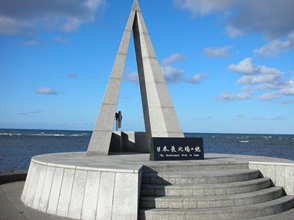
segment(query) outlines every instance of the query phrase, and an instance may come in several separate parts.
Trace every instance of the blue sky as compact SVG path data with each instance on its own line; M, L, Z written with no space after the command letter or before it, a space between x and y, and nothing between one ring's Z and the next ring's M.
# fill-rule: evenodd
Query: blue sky
M184 132L243 133L294 134L294 25L294 0L258 0L254 1L240 0L139 0L140 5L145 22L179 119ZM132 5L133 0L44 0L40 1L30 0L0 0L0 128L55 129L93 130L108 80ZM131 38L117 110L123 113L122 131L144 131L144 125L139 86L137 82L137 70L133 42Z

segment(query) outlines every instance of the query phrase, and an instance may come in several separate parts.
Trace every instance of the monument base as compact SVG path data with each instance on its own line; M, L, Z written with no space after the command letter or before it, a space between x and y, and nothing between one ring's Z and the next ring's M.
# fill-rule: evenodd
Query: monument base
M86 152L74 152L72 153L62 153L39 155L32 158L26 181L21 199L24 204L32 208L55 215L77 219L138 219L138 215L141 185L143 173L172 172L184 172L188 171L205 172L208 170L219 170L218 173L222 170L245 169L258 169L262 176L270 178L275 185L283 187L287 195L294 195L294 165L293 161L274 158L239 155L217 154L205 154L206 160L195 160L177 161L149 161L149 154L123 153L114 153L107 156L86 156Z
M145 143L148 143L147 138L146 132L123 131L113 131L112 134L109 151L112 152L130 152L145 153L149 153L150 151L150 147Z
M107 157L86 156L86 152L77 152L75 153L64 153L40 155L33 157L31 161L27 178L21 198L24 204L38 210L60 216L78 219L137 219L138 201L139 201L142 170L142 165L120 166L116 166L121 162L117 161L108 162L103 160L111 160L111 156Z

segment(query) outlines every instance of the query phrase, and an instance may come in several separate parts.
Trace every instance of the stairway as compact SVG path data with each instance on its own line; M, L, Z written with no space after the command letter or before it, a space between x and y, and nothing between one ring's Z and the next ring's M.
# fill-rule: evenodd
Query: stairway
M192 166L176 166L146 167L143 174L142 181L139 218L143 220L170 219L195 219L199 220L222 219L249 219L276 214L288 210L294 206L294 197L283 195L283 188L278 186L271 186L271 182L269 178L260 178L258 170L247 169L247 164L211 164L194 167Z

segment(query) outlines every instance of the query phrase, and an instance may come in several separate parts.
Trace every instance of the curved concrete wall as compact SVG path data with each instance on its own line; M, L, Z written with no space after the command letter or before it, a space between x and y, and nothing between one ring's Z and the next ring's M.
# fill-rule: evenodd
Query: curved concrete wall
M96 168L73 166L45 163L32 159L30 165L27 178L21 198L22 202L28 206L41 211L56 215L77 219L137 219L137 216L139 204L138 204L140 192L142 169L134 172L134 170L123 170Z
M248 165L249 169L257 169L259 170L262 177L267 177L271 179L273 185L278 186L282 186L284 189L287 195L294 195L294 164L292 163L285 163L265 162L256 162L250 161Z

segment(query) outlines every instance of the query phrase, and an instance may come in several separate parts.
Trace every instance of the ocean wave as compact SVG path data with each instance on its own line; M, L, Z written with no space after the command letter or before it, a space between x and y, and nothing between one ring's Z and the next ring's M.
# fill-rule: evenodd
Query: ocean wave
M20 136L23 134L15 133L17 134L11 133L0 133L0 136Z
M17 136L36 137L86 137L84 138L91 136L92 133L91 132L77 131L57 131L59 130L53 131L47 131L29 130L15 130L14 132L12 128L11 131L12 129L11 133L7 128L7 130L3 129L0 129L0 136L4 137L7 136Z
M248 143L250 141L240 141L238 142L244 143Z
M76 134L64 134L52 133L46 134L42 132L43 133L35 134L28 134L26 135L33 136L59 136L74 137L78 137L87 136L87 135L86 133Z
M250 136L240 136L236 138L239 139L244 139L242 140L246 139L244 140L250 139Z
M12 136L12 134L10 133L0 133L0 135L5 136Z
M65 136L65 134L52 134L52 136ZM51 135L51 134L50 133L50 135Z
M52 133L48 134L46 134L42 132L41 134L27 134L30 136L65 136L65 134L57 134L53 133L52 135Z
M47 134L43 132L39 133L26 133L28 134L24 133L25 134L17 133L0 133L0 136L22 136L20 135L27 136L53 136L51 137L56 136L61 136L76 137L80 137L89 135L85 133L77 134L65 134L51 133Z

